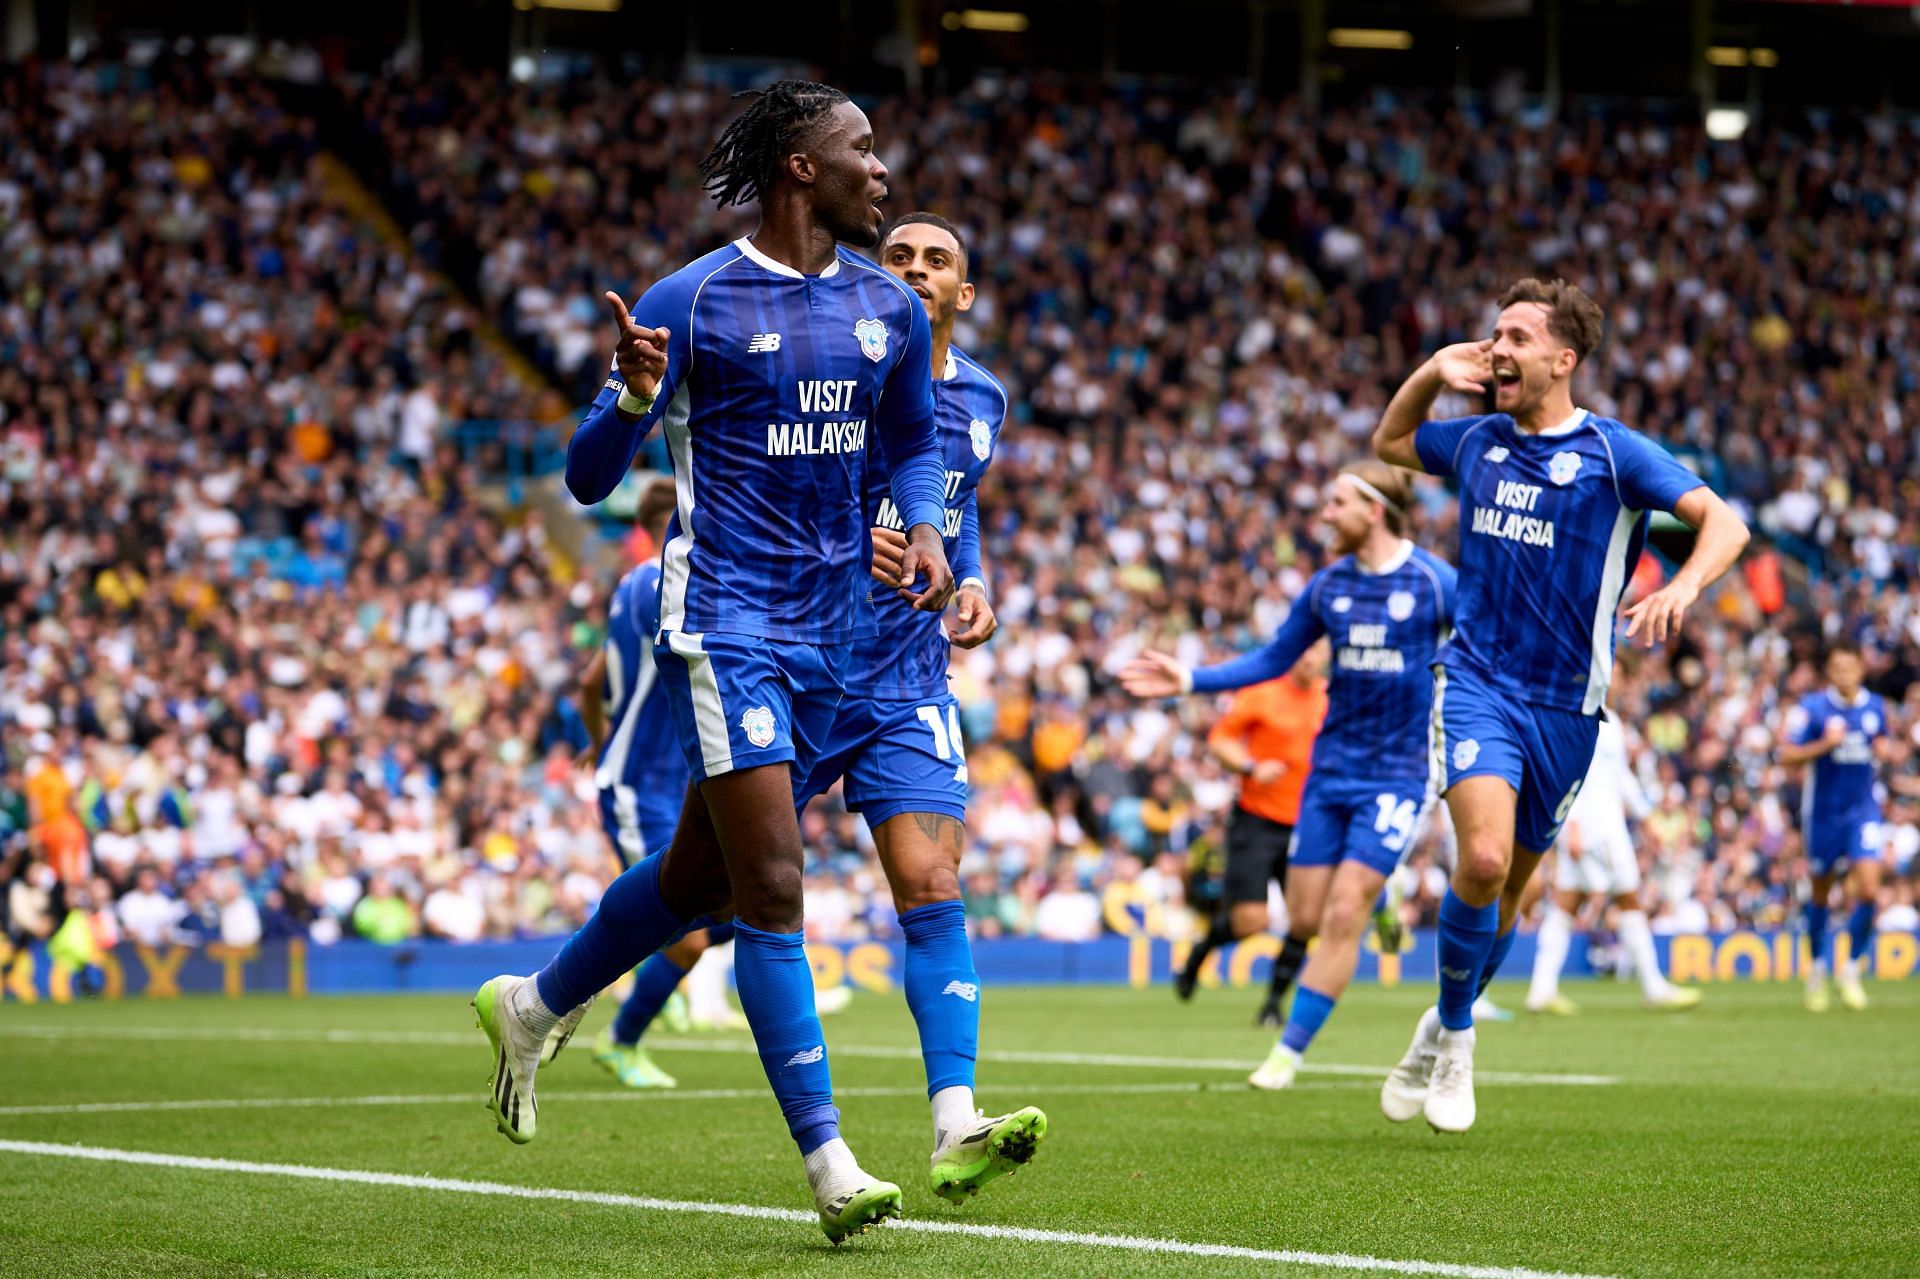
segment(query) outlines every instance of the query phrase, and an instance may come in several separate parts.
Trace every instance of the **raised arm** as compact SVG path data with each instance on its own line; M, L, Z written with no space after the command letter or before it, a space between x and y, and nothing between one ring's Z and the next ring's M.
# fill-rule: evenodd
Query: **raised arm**
M642 441L671 398L677 373L672 356L676 345L668 328L641 320L664 319L677 303L677 285L669 278L648 291L630 312L621 297L611 292L604 295L614 316L618 336L612 371L568 444L565 477L568 489L584 506L604 501L625 476Z
M1435 399L1445 388L1476 395L1483 394L1492 377L1490 353L1493 342L1489 339L1478 342L1455 344L1441 349L1415 370L1394 395L1372 437L1375 454L1384 461L1418 471L1443 474L1424 464L1416 442L1416 433L1429 416Z

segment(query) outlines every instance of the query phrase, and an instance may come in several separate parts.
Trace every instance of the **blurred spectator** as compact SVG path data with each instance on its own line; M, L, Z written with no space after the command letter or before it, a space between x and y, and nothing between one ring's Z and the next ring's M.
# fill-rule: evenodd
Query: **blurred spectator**
M391 945L407 940L415 935L417 923L412 906L396 893L389 877L383 872L376 872L369 879L366 893L353 909L352 919L355 930L361 937L377 943Z

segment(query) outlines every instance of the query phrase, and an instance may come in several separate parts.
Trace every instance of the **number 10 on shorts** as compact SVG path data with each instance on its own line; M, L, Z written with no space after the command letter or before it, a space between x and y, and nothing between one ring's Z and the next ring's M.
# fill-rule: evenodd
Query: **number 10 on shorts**
M932 733L935 755L942 761L959 760L954 779L963 782L968 781L963 738L956 705L949 704L944 709L936 705L923 705L917 708L918 718L928 726Z

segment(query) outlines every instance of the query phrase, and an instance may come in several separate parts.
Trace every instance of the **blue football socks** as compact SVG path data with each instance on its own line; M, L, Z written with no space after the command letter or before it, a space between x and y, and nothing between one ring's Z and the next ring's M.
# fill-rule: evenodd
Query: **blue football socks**
M1824 962L1827 954L1827 942L1829 927L1829 909L1825 903L1809 900L1805 907L1805 925L1809 943L1811 960L1816 964Z
M1438 951L1440 986L1438 1009L1442 1025L1449 1030L1466 1030L1473 1026L1472 1006L1479 992L1479 977L1495 944L1499 913L1497 900L1482 907L1469 906L1449 888L1439 910Z
M815 1004L812 970L804 949L804 933L771 933L735 922L735 981L742 1009L751 1029L768 1079L803 1157L839 1135L828 1061Z
M1851 959L1857 965L1867 961L1874 923L1874 907L1869 901L1855 904L1848 918L1847 931L1849 937Z
M540 1000L554 1015L563 1016L595 995L683 931L687 924L665 906L658 883L665 851L641 860L614 880L603 896L595 913L536 977Z
M1304 1053L1334 1008L1335 999L1302 983L1297 987L1281 1039L1282 1045L1297 1053Z
M1515 927L1510 927L1496 938L1481 971L1476 987L1476 996L1483 995L1514 945L1518 933L1517 922Z
M636 972L633 989L618 1011L612 1026L612 1037L615 1043L630 1047L636 1044L664 1007L687 973L663 951L647 959Z
M949 900L918 907L899 916L905 939L904 992L918 1029L929 1095L948 1087L973 1087L978 1046L979 1010L979 982L967 935L962 901Z

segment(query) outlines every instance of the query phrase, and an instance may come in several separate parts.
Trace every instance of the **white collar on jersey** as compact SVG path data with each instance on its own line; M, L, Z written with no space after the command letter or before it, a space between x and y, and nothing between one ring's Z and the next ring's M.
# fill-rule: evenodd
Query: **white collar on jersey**
M801 272L764 254L753 245L748 237L743 237L733 242L733 246L752 262L773 273L795 279L808 278ZM835 260L815 278L828 278L837 275L841 264L836 248Z
M1396 551L1377 568L1368 568L1358 556L1354 556L1354 564L1361 573L1371 575L1382 575L1392 573L1406 564L1411 557L1415 545L1408 539L1402 539Z
M1869 691L1863 686L1851 701L1842 699L1835 688L1829 684L1824 691L1834 705L1845 708L1859 708L1866 704L1870 696Z
M951 381L957 378L959 374L959 364L954 355L950 345L946 353L946 359L941 379L943 381Z
M1554 426L1543 428L1534 434L1541 437L1563 436L1571 433L1579 427L1588 415L1588 411L1576 407L1570 417Z

